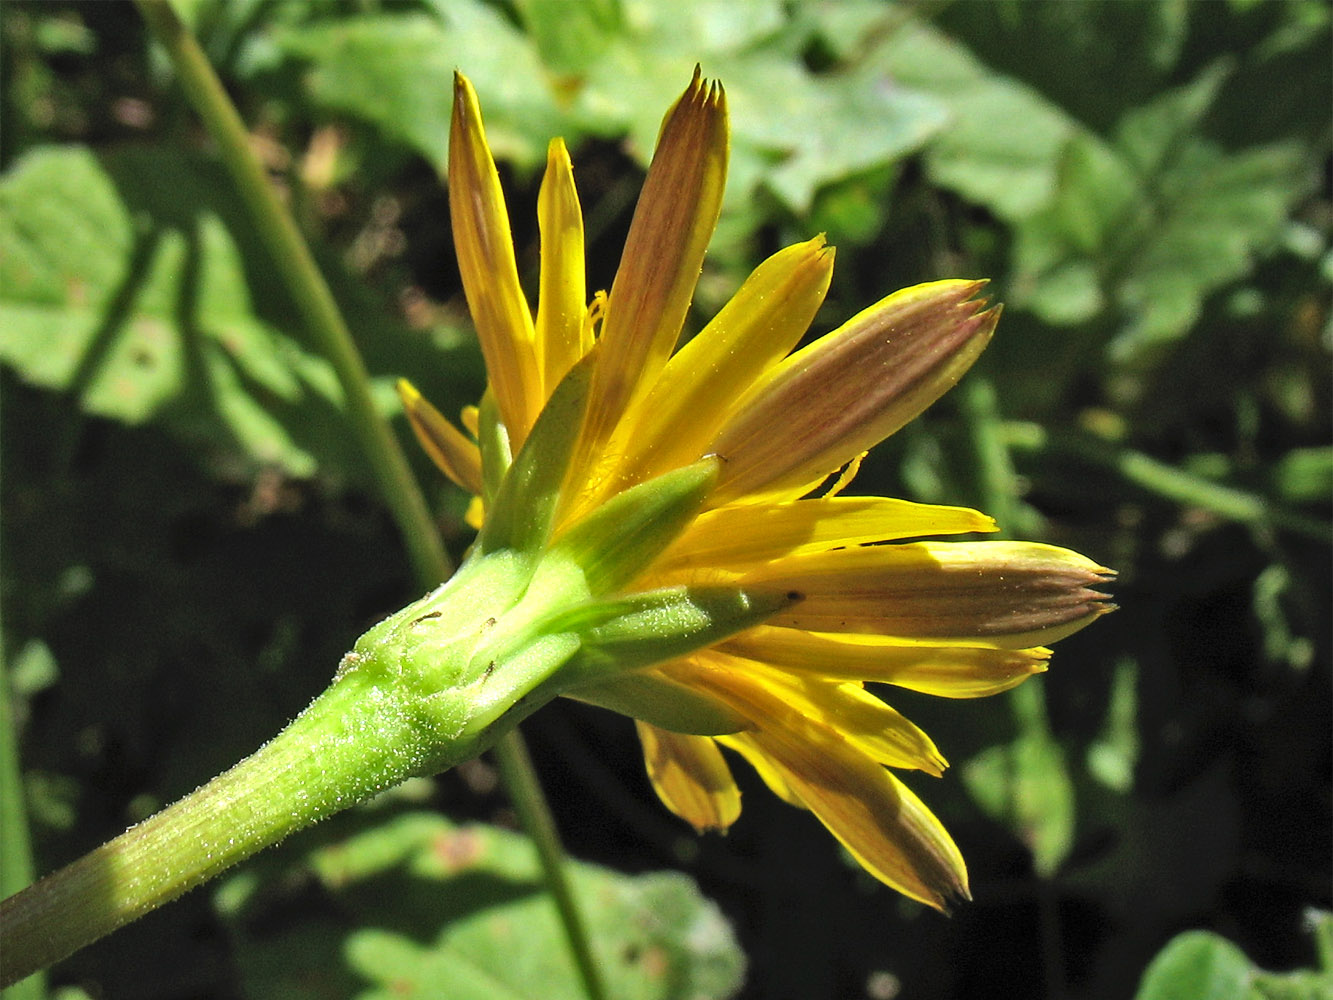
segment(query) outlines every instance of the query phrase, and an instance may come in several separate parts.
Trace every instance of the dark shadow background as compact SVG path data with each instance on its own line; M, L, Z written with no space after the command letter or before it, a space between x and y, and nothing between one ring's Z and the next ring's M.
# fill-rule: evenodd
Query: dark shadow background
M1069 852L1054 873L1039 876L1022 830L991 816L969 795L962 765L1021 734L1008 698L950 703L898 691L886 697L930 733L954 766L942 780L908 779L945 821L968 859L975 900L946 918L901 899L860 872L816 821L776 801L741 764L745 814L727 836L697 838L654 800L629 721L573 702L551 705L524 728L571 853L623 871L683 870L725 911L750 961L743 998L1114 998L1132 995L1144 967L1176 932L1198 927L1224 934L1267 970L1312 965L1304 911L1331 905L1329 545L1282 529L1242 526L1137 487L1097 460L1098 437L1084 436L1084 448L1016 453L1025 509L1050 539L1118 568L1117 613L1060 645L1041 684L1050 734L1065 756L1078 810ZM123 327L137 291L131 272L77 378L62 393L36 388L11 366L0 367L0 559L5 652L16 696L38 869L45 872L82 854L248 753L308 703L362 630L415 595L398 539L332 409L310 395L285 416L276 397L270 408L327 467L306 478L253 462L214 415L208 376L152 420L137 427L80 413L80 392ZM1107 371L1105 322L1058 331L1015 309L978 372L998 388L1002 415L1068 433L1109 412L1125 429L1117 443L1175 465L1223 455L1235 484L1271 497L1288 454L1329 445L1328 283L1318 264L1277 250L1246 279L1264 305L1240 315L1219 292L1191 335L1136 371ZM221 214L240 245L259 314L282 331L297 327L267 264L224 194L173 201L173 186L226 191L181 101L154 70L133 9L121 3L8 4L4 10L3 166L42 143L82 143L96 150L144 226L143 257L166 230L188 232L204 210ZM445 194L429 166L389 143L360 137L380 154L324 192L305 192L319 250L377 374L408 374L447 411L478 397L482 371L466 343L423 337L418 309L437 327L460 328ZM905 160L888 177L855 178L889 203L877 230L844 252L817 334L894 288L959 268L994 275L1002 299L1010 232L1002 222L932 185L920 159ZM60 964L50 980L116 998L240 997L235 941L200 891ZM1071 76L1066 63L1093 49L1098 18L1155 17L1152 3L1102 4L1063 33L1004 4L944 4L934 14L995 68L1023 77L1092 127L1110 129L1119 108L1155 92L1119 63ZM933 475L959 504L983 502L959 405L949 399L867 460L857 492L915 496ZM574 152L584 207L600 219L589 245L589 287L610 287L641 170L615 141L587 141ZM300 152L319 123L300 99L295 68L281 67L236 87L243 114L276 143ZM1180 78L1251 36L1277 4L1246 13L1216 4L1190 18ZM486 762L438 778L428 804L454 818L514 823ZM1119 791L1098 781L1085 762L1104 735L1118 670L1132 693L1132 775ZM1326 138L1286 102L1254 107L1252 134L1227 135L1236 115L1217 125L1217 142L1306 141L1327 167ZM536 179L503 169L522 266L534 260ZM753 260L827 223L773 208L748 238ZM414 454L456 556L466 544L459 498ZM1328 53L1291 52L1286 70L1317 96ZM1326 237L1331 198L1326 175L1299 217ZM1072 364L1044 370L1049 346L1069 336L1092 345ZM358 264L348 248L387 226L395 249ZM1302 391L1310 404L1295 414L1274 402L1278 384ZM152 167L160 142L189 149L188 163ZM1086 83L1101 73L1144 92L1112 95ZM708 287L734 287L744 271L714 270ZM1300 513L1326 520L1329 496L1316 496ZM231 31L263 30L264 5ZM1021 389L1045 370L1049 381L1038 398ZM183 330L193 314L186 286L180 304ZM1128 378L1138 387L1128 404L1116 389ZM84 42L53 45L58 29ZM817 68L832 56L803 54Z

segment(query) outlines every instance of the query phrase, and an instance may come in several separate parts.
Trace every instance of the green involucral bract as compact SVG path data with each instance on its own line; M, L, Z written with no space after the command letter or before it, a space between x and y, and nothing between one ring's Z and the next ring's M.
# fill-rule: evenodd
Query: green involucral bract
M580 697L644 705L640 717L673 718L681 731L734 732L745 724L733 714L669 684L627 680L631 673L711 644L759 623L793 602L791 595L729 588L670 588L631 594L621 593L692 520L717 480L720 461L712 456L621 492L579 520L551 542L562 481L583 416L591 367L586 358L563 379L517 456L510 462L507 436L493 404L483 400L479 420L487 479L500 474L482 535L453 579L364 633L340 671L400 693L431 759L455 762L485 749L498 735L559 694L578 688Z
M595 352L586 356L563 378L542 410L530 434L496 491L477 545L483 553L509 548L535 557L549 540L560 496L560 490L583 419Z

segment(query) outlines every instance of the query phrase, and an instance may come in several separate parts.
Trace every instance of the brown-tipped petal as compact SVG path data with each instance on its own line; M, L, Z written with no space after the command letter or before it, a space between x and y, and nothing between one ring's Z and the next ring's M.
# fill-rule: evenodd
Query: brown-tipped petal
M480 494L482 486L481 461L477 445L458 430L404 378L397 381L397 390L410 424L419 443L430 458L453 482L474 495Z
M713 502L718 504L818 480L901 428L956 383L988 343L999 314L974 297L984 283L979 281L947 280L920 285L895 293L775 367L738 402L733 415L707 450L723 457L727 463Z
M772 625L822 632L874 633L935 640L979 640L1013 649L1048 644L1087 624L1108 610L1105 595L1091 588L1107 581L1112 573L1073 551L1036 543L999 541L967 543L927 542L857 548L790 558L752 571L738 578L739 587L800 594L803 599L768 621Z
M542 381L543 396L548 396L568 371L592 347L590 335L585 345L582 336L586 306L586 294L583 222L569 155L562 140L556 139L549 144L546 170L538 198L538 220L541 239L540 280L536 326L536 350Z
M725 98L720 84L704 81L697 70L691 85L668 113L636 209L601 327L602 356L594 383L580 466L591 468L629 403L652 384L672 352L680 334L720 208L727 166L728 130Z
M741 810L740 792L721 753L711 738L677 734L636 721L636 728L641 742L648 776L661 801L674 813L701 833L710 830L724 831L738 818Z
M727 746L748 744L775 769L791 793L809 808L870 874L910 897L942 910L955 898L968 898L966 869L960 852L938 819L887 770L825 723L806 718L762 686L746 683L745 678L716 671L708 676L709 685L755 722L756 729L723 739Z
M719 651L830 679L887 683L941 697L970 698L987 696L1011 689L1033 674L1044 671L1051 652L1047 648L1007 649L981 644L945 644L876 635L817 633L761 624L718 645Z
M535 353L532 315L518 280L508 216L495 165L486 141L477 97L465 76L456 73L448 168L449 200L455 247L463 285L502 418L515 448L521 444L543 401Z

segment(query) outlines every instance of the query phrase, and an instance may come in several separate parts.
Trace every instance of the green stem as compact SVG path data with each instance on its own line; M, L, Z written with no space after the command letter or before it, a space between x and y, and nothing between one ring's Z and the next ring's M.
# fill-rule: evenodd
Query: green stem
M0 853L0 892L7 896L32 882L33 868L26 817L24 809L25 802L18 759L17 739L12 716L9 682L0 648L0 841L5 847ZM3 993L4 1000L39 1000L46 995L44 977L35 975ZM0 962L4 961L3 952L10 947L6 937L4 949L0 949Z
M1011 442L1004 437L998 399L993 383L974 374L960 386L962 408L969 430L983 503L981 508L996 518L1000 537L1013 537L1016 528L1026 535L1028 526L1018 524L1022 509L1019 499L1018 478L1011 452ZM1035 891L1038 905L1041 953L1047 997L1058 1000L1064 995L1060 921L1054 881L1038 867ZM1034 684L1024 684L1008 693L1009 705L1020 735L1050 738L1050 727L1043 688ZM1012 784L1011 814L1020 818L1024 815L1020 782Z
M186 94L214 138L257 228L319 347L334 368L347 400L350 418L399 528L421 586L429 588L449 576L452 568L425 501L389 425L374 407L368 373L335 301L286 205L278 198L250 148L244 124L198 44L166 0L136 0L143 17L172 60ZM568 894L555 887L565 883L563 853L549 809L516 729L495 748L513 798L526 803L519 807L534 840L588 995L597 1000L604 994L592 966L587 935Z
M332 685L270 743L190 795L75 862L1 903L0 983L11 983L47 966L167 902L286 836L414 775L457 762L432 756L428 736L399 686L391 689L354 671Z
M529 755L518 731L514 729L502 736L494 748L501 775L524 828L534 843L547 876L547 884L567 931L572 952L590 1000L604 1000L606 995L590 945L590 939L565 871L559 837Z
M345 396L351 423L401 532L416 573L426 586L447 578L452 568L424 499L391 428L375 407L367 370L333 296L285 203L280 199L250 147L244 124L194 37L166 0L138 0L138 7L157 40L166 48L186 95L210 132L249 212L252 221L318 347L334 368Z
M976 463L976 474L982 498L981 509L996 519L1000 537L1013 537L1019 526L1015 523L1019 515L1017 476L1008 447L999 432L1000 422L997 395L992 382L974 373L959 386L959 399L967 424Z
M1208 511L1222 518L1253 526L1277 529L1325 543L1333 539L1333 524L1289 510L1261 495L1209 480L1135 450L1120 448L1110 443L1069 435L1050 435L1023 425L1010 425L1004 429L1009 444L1016 449L1062 453L1111 471L1144 490L1162 498Z

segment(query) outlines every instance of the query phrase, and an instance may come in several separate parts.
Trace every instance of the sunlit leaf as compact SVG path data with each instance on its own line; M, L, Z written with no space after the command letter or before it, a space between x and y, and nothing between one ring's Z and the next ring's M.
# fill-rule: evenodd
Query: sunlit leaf
M584 996L552 900L545 892L532 843L515 833L479 825L456 825L433 813L404 813L310 851L284 874L270 869L263 881L252 872L239 874L218 891L219 904L228 917L249 997L313 998L334 995L362 998L401 998L578 1000ZM739 985L744 962L727 923L685 876L666 872L627 876L598 866L576 863L569 868L574 895L584 905L595 954L610 996L632 1000L687 1000L729 997ZM261 919L290 905L276 885L300 885L298 874L314 879L334 906L294 927Z

